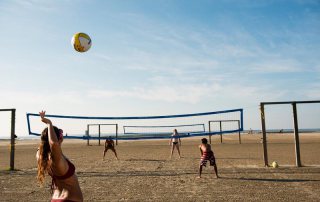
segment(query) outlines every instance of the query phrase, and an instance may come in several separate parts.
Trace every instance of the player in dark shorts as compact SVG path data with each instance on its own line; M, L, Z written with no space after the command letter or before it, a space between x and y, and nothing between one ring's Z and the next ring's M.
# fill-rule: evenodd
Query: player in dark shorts
M173 132L172 136L171 134L171 138L169 142L170 147L172 144L171 151L170 159L172 158L173 152L175 148L177 149L179 156L180 159L181 157L180 151L179 146L180 145L181 147L181 140L179 135L177 129L174 129Z
M214 154L211 148L211 145L207 143L207 139L205 138L202 139L202 140L202 144L198 146L200 147L199 148L201 153L201 158L199 168L199 174L198 178L201 178L202 170L203 166L207 167L206 166L207 161L211 162L210 163L210 166L213 166L215 172L216 178L219 178L218 174L217 167Z
M110 149L114 152L115 156L117 159L118 160L119 160L117 156L116 150L115 149L114 142L110 136L106 139L105 144L105 148L103 154L103 161L105 156L105 155L108 150Z

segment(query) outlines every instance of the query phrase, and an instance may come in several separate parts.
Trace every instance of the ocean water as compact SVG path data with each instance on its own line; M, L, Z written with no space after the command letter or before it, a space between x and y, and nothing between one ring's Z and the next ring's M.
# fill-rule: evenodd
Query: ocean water
M19 136L15 139L18 140L39 140L40 138L39 136L29 135L25 135L21 136L17 135ZM10 136L8 134L6 137L2 136L0 136L0 141L3 140L10 140Z
M17 135L17 140L39 140L40 137L39 136L31 135ZM293 133L294 130L292 129L269 129L268 128L267 133L281 133L279 132L286 133ZM306 129L299 129L299 132L302 133L314 133L319 132L320 134L320 128L310 128ZM0 135L0 140L10 140L10 135ZM263 131L259 129L252 129L252 132L255 133L260 133ZM250 131L249 129L245 129L247 130L242 131L242 133L249 133ZM110 135L105 135L101 134L102 137L106 137ZM76 135L79 136L83 136L81 135ZM121 137L120 133L119 136L120 137ZM137 136L139 136L138 134Z

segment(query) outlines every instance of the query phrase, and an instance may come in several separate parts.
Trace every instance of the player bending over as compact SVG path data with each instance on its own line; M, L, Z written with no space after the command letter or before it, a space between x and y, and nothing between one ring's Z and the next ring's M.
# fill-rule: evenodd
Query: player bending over
M111 137L110 135L106 140L105 143L105 148L103 154L103 160L104 160L106 152L109 150L107 149L110 149L114 152L115 156L117 159L118 160L119 160L117 156L116 150L115 149L114 142Z

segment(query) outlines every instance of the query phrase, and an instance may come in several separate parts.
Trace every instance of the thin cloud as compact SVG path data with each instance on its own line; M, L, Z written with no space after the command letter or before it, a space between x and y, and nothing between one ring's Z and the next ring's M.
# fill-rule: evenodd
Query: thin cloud
M21 12L20 8L21 9L26 9L42 11L48 12L55 11L59 10L57 6L58 4L55 3L55 1L51 1L33 0L14 0L9 2L11 3L9 4L7 4L7 8L15 8L16 12ZM16 8L18 7L19 9Z
M53 94L40 93L32 91L17 91L19 90L11 91L3 91L2 89L2 104L8 104L21 103L16 99L19 98L26 98L28 99L23 99L23 104L26 105L37 105L41 106L45 103L48 105L56 103L75 104L80 104L84 101L81 101L83 97L80 92L76 91L62 91L56 92Z
M193 104L196 103L205 98L208 93L214 93L220 90L222 86L218 85L209 86L207 85L184 85L172 86L164 85L162 86L136 87L131 88L127 90L95 90L89 91L88 96L96 98L107 98L124 97L128 99L132 98L145 100L150 101L157 101L170 102L168 103L175 102L189 103Z
M318 99L319 101L320 97L320 82L312 84L310 87L309 86L305 93L306 97L309 99Z
M261 74L262 73L284 73L301 72L305 71L305 68L300 65L299 62L292 60L273 60L275 61L265 62L264 63L260 61L259 64L253 64L253 67L251 68L252 72Z

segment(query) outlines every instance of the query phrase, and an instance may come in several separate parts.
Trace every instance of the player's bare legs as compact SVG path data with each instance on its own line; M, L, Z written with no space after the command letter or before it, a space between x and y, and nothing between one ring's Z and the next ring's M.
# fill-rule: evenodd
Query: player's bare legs
M202 165L200 165L199 168L199 176L196 178L201 178L202 170Z
M103 160L104 160L106 152L109 150L106 148L103 153Z
M181 158L179 146L177 143L176 147L179 155L179 160Z
M116 150L114 148L112 149L111 149L114 153L117 160L119 160L117 156Z
M171 152L170 159L172 159L173 154L175 146L176 145L172 144Z
M218 177L219 179L217 167L216 165L213 165L215 174L217 179Z

